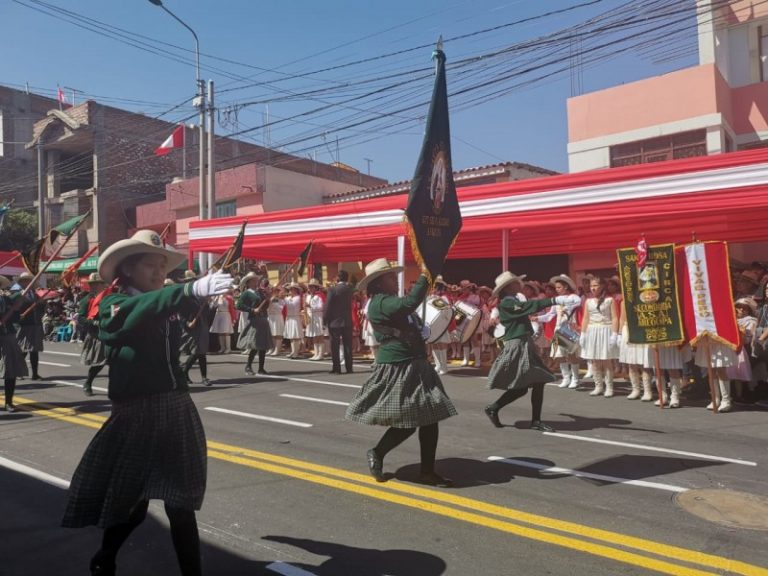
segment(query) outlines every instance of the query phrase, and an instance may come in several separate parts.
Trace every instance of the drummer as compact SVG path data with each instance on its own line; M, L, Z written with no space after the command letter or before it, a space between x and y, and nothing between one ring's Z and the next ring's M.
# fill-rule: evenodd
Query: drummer
M495 279L493 294L499 296L500 323L505 327L503 339L504 348L501 354L495 361L488 377L490 389L506 390L497 401L485 407L485 412L494 426L499 428L503 426L498 417L500 409L524 395L531 388L532 417L530 427L537 430L553 432L553 428L541 422L544 385L555 380L554 375L547 369L538 355L532 338L533 332L529 316L538 311L556 304L563 304L566 297L547 298L522 302L516 295L520 292L525 275L518 276L506 270Z
M428 282L424 272L406 297L397 297L398 282L396 273L403 268L391 266L384 257L368 264L365 269L366 275L357 286L367 290L370 297L369 318L381 346L378 351L374 371L348 407L345 419L368 425L379 425L389 427L378 444L367 452L369 471L377 482L386 481L383 471L383 460L389 452L411 436L418 427L421 452L421 467L419 482L427 485L449 487L452 483L435 472L435 460L438 437L438 422L456 414L453 404L445 391L438 375L427 361L420 321L414 313L421 304L427 292Z
M477 293L477 285L471 282L467 279L463 279L459 284L460 291L456 302L462 302L479 309L481 302L479 295ZM464 367L468 366L470 361L470 349L472 342L471 338L464 338L462 334L460 339L464 342L462 348L462 359L461 366ZM480 355L481 351L478 347L474 347L475 362L475 366L479 367L481 363Z
M448 368L448 349L451 343L450 326L439 337L431 343L431 349L436 371L439 375L443 375L447 374ZM445 282L442 275L436 275L434 282L434 287L428 302L432 302L436 300L442 301L450 310L451 304L447 291L448 287ZM424 320L429 324L429 319Z

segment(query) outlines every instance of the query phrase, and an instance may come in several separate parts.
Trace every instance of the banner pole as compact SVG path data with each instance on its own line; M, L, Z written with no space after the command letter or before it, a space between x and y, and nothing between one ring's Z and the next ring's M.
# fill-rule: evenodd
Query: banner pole
M712 363L710 345L708 336L703 336L707 360L708 378L713 409L712 410L713 414L717 414L719 406L718 406L714 374L714 370Z
M661 366L660 354L658 344L652 346L654 357L657 386L657 391L659 399L659 406L662 410L664 407L664 384L663 373Z

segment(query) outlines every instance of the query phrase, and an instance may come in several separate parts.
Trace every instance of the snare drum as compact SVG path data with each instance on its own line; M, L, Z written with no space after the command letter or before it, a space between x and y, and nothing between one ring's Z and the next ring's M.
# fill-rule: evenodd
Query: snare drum
M474 305L461 301L456 301L453 306L453 312L459 336L459 341L463 344L467 343L475 333L479 327L482 319L482 311Z
M436 343L449 327L453 314L451 306L440 297L432 297L427 299L426 306L422 305L418 306L416 312L429 330L429 334L425 341L428 343ZM426 310L426 319L422 316Z

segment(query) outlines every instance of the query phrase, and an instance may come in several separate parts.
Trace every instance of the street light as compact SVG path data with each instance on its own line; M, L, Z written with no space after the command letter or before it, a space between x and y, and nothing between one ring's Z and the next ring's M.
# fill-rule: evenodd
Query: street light
M201 221L206 219L206 211L205 207L206 193L206 131L205 127L206 115L206 103L205 84L200 75L200 59L199 40L197 35L193 29L170 10L164 6L162 0L147 0L152 4L161 8L183 26L190 31L194 38L195 42L196 64L197 97L195 105L199 110L199 218ZM200 253L198 260L201 272L206 271L206 254Z

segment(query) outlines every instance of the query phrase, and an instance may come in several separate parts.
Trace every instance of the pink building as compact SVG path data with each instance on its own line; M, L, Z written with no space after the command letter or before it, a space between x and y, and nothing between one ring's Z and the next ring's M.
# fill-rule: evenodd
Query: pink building
M724 4L719 0L697 0L699 60L698 66L568 99L569 170L573 172L713 154L768 145L768 12L768 4L760 0L732 0Z

